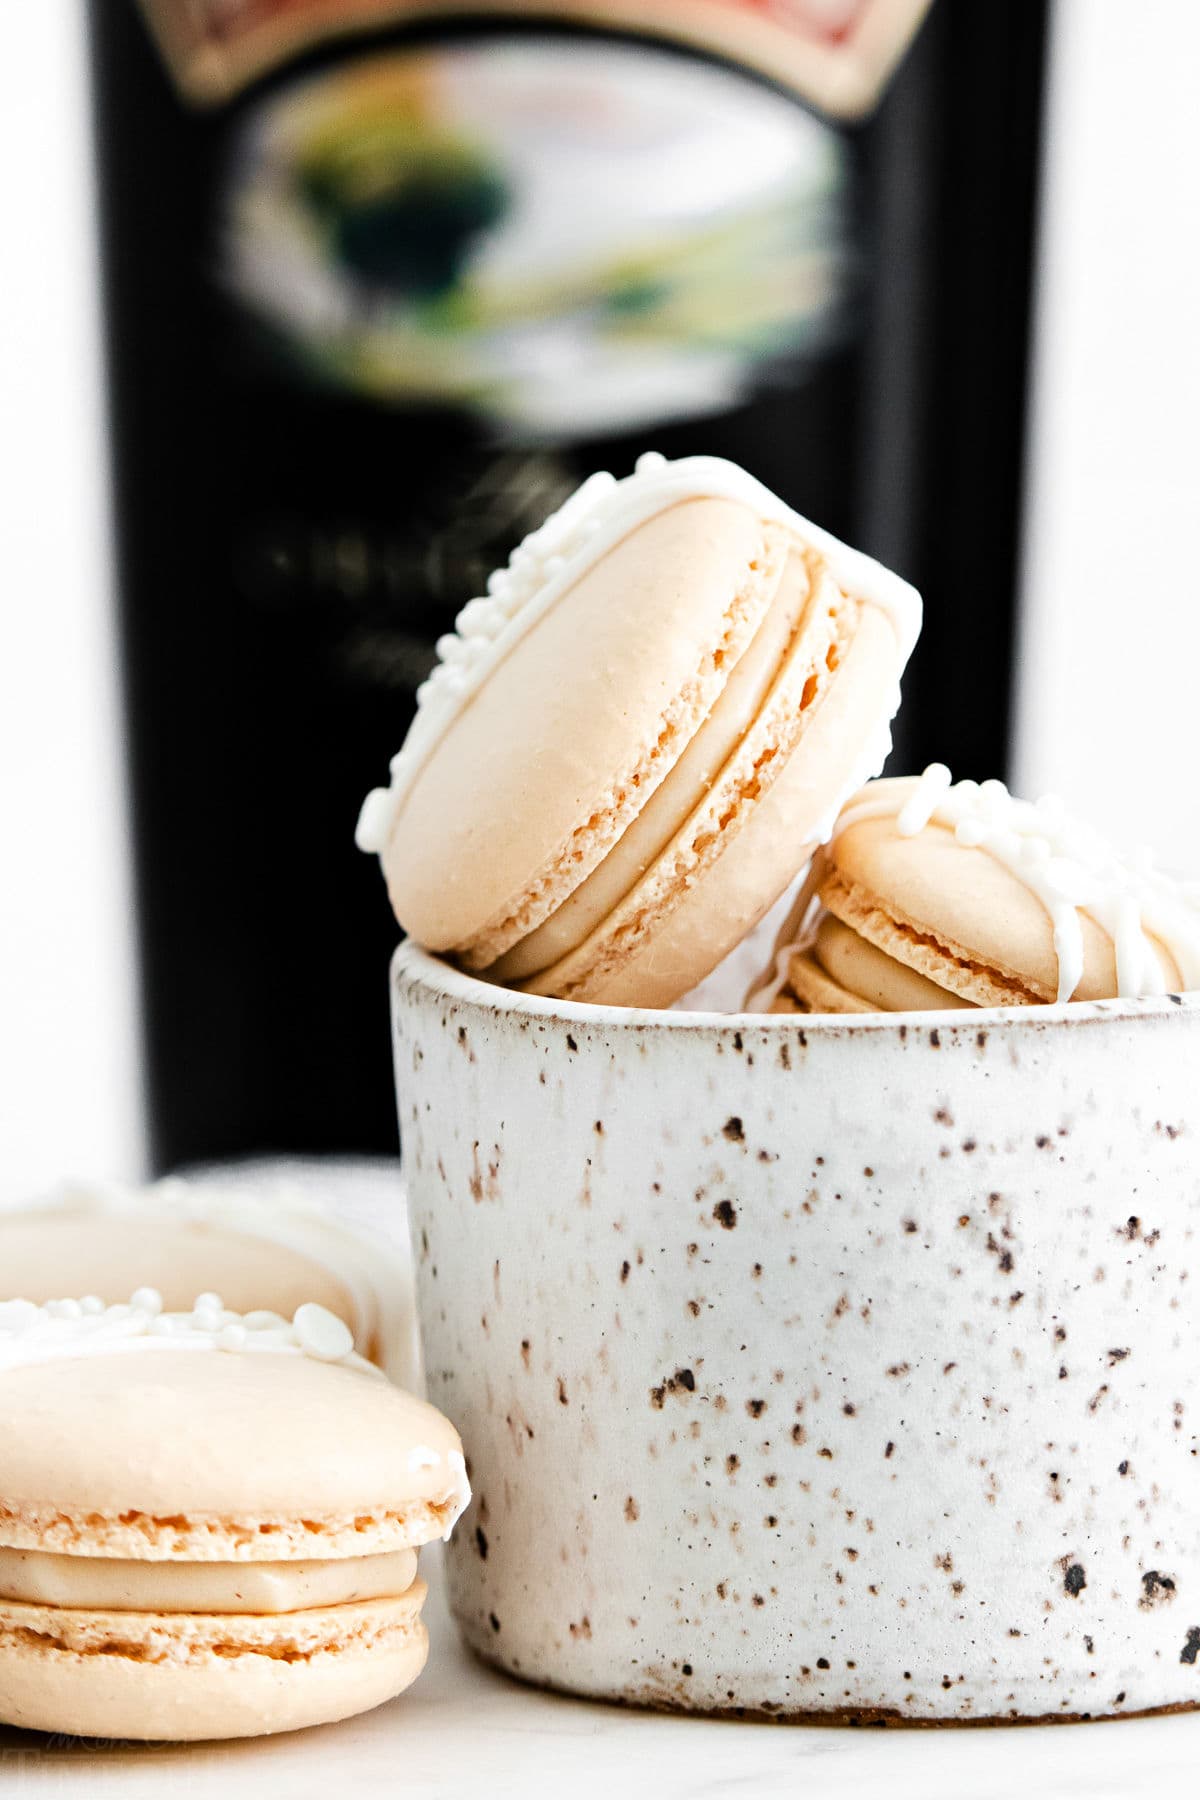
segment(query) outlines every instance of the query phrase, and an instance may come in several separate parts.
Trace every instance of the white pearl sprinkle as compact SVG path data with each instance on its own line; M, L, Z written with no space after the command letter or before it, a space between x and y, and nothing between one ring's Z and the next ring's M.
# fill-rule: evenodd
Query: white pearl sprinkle
M333 1313L316 1303L310 1302L302 1305L295 1312L292 1323L300 1346L310 1355L320 1360L336 1361L348 1354L353 1348L353 1337L347 1325Z
M159 1291L150 1287L139 1287L130 1298L132 1307L153 1317L161 1313L163 1309L163 1298Z
M462 636L482 635L486 634L496 618L497 612L492 601L480 598L473 598L461 609L456 618L456 630Z
M214 1292L203 1292L195 1297L193 1304L193 1311L198 1312L202 1310L219 1313L224 1310L224 1302L222 1297Z
M34 1303L23 1299L13 1299L0 1304L0 1332L18 1334L30 1329L37 1321L40 1310Z
M352 1332L342 1320L315 1302L298 1307L293 1323L266 1309L244 1317L231 1310L201 1305L186 1313L151 1312L149 1305L121 1301L106 1308L93 1295L82 1300L66 1299L39 1306L23 1299L0 1302L0 1371L40 1361L96 1354L112 1355L152 1347L178 1346L180 1350L209 1349L231 1353L303 1354L325 1362L341 1362L355 1370L385 1378L354 1352ZM137 1290L142 1300L161 1305L161 1298L154 1289Z

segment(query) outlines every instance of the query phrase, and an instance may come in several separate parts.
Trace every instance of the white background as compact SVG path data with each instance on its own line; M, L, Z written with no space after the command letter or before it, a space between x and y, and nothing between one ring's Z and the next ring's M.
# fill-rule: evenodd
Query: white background
M81 0L5 6L4 100L0 108L0 166L4 171L4 245L0 258L0 841L0 1196L69 1172L136 1172L142 1155L135 1065L135 1000L112 630L101 407L93 182Z
M1200 665L1200 304L1200 4L1190 0L1060 0L1053 45L1049 154L1043 186L1042 265L1028 490L1023 649L1018 692L1018 747L1012 785L1035 794L1052 786L1125 845L1150 844L1165 864L1200 875L1200 789L1195 781Z
M1200 864L1200 791L1194 778L1200 626L1194 542L1200 486L1200 105L1200 3L1188 0L1059 0L1054 35L1025 571L1016 786L1033 794L1052 787L1125 843L1151 843L1165 861L1186 869ZM0 1195L44 1184L66 1170L135 1174L143 1157L136 1060L134 967L115 682L100 391L91 155L79 0L38 0L5 9L5 104L0 110L0 165L6 172L3 263L0 267L0 875Z

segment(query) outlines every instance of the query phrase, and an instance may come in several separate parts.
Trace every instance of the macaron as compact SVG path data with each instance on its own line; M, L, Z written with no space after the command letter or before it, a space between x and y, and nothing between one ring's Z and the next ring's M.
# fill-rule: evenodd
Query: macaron
M359 819L358 844L379 855L398 922L425 946L500 984L600 1004L666 1007L702 980L765 914L830 829L845 798L884 764L903 668L920 628L920 598L906 583L796 514L742 469L718 458L645 455L625 480L595 474L518 549L438 645L440 663L419 695L419 711L384 788L369 794Z
M289 1181L263 1178L192 1181L173 1176L144 1187L71 1181L48 1195L0 1207L0 1299L20 1297L40 1304L64 1295L88 1293L112 1300L141 1284L158 1290L167 1310L187 1309L197 1291L219 1291L233 1311L268 1308L289 1318L302 1301L318 1301L350 1326L358 1353L382 1365L403 1386L418 1381L411 1271L407 1258L377 1235L354 1227L316 1192Z
M427 1653L416 1547L448 1533L470 1497L460 1441L435 1409L399 1390L353 1352L348 1326L317 1304L301 1305L291 1323L270 1313L238 1315L203 1295L190 1313L166 1314L155 1293L142 1289L127 1306L66 1300L46 1309L15 1300L0 1307L0 1720L10 1725L92 1736L175 1740L268 1734L346 1717L397 1695L419 1675Z
M1177 885L1142 862L1123 861L1092 829L1068 818L1058 801L1019 801L998 781L953 783L946 766L934 763L920 777L872 781L845 808L780 939L775 974L748 1002L752 1009L828 1013L922 1011L1037 1004L1162 993L1200 987L1200 912Z

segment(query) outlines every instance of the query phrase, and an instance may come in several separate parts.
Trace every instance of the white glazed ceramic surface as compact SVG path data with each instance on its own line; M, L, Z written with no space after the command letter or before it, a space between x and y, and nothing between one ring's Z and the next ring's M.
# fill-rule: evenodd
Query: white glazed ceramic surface
M392 968L397 1077L430 1396L461 1428L477 1500L450 1545L451 1599L468 1643L522 1678L596 1696L691 1709L953 1721L1109 1714L1200 1703L1200 1269L1200 999L1192 998L847 1021L626 1012L527 998L487 987L404 945Z

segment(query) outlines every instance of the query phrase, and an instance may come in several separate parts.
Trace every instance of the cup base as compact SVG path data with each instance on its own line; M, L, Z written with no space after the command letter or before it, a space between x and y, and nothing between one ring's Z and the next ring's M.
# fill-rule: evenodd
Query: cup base
M635 1711L819 1729L883 1729L913 1732L1102 1723L1161 1717L1200 1711L1200 1699L1115 1710L1028 1713L1013 1709L993 1714L949 1717L910 1713L896 1706L872 1705L844 1709L800 1708L768 1702L713 1704L688 1700L682 1686L676 1691L648 1683L619 1692L599 1693L515 1668L482 1644L474 1641L460 1621L456 1621L464 1646L484 1666L525 1687L577 1701Z

